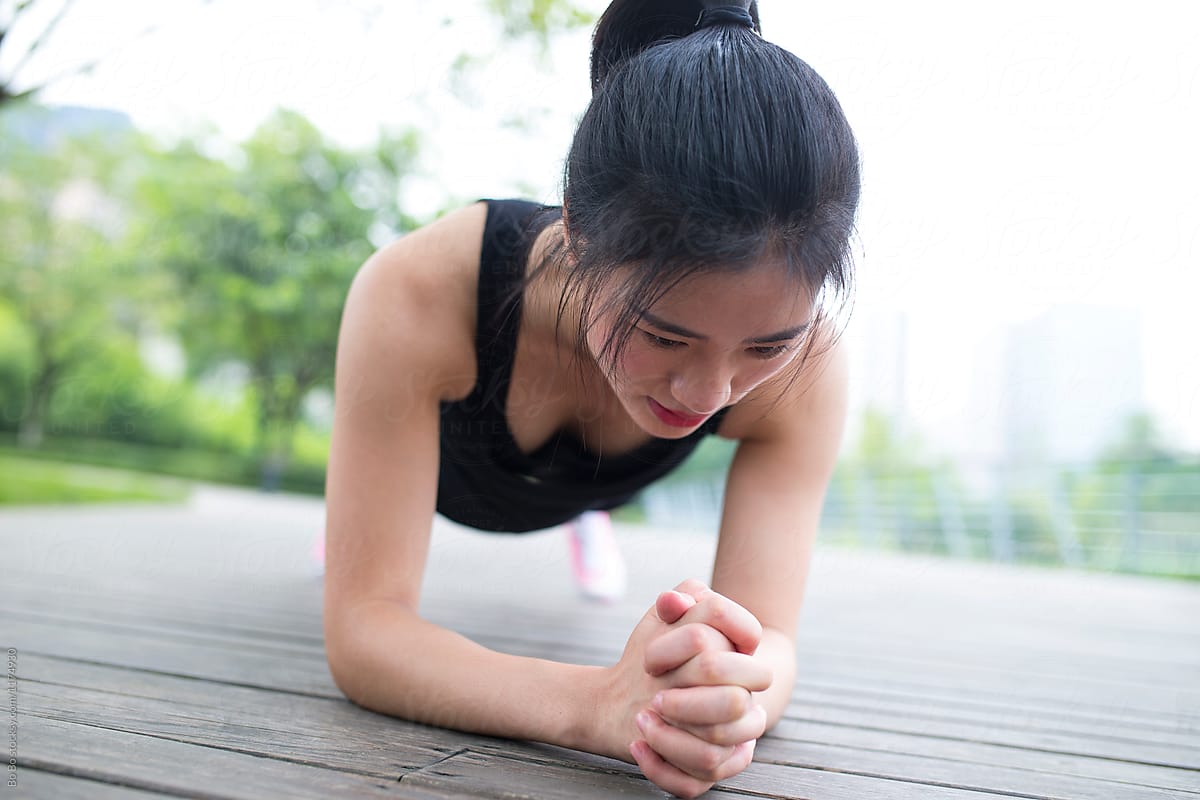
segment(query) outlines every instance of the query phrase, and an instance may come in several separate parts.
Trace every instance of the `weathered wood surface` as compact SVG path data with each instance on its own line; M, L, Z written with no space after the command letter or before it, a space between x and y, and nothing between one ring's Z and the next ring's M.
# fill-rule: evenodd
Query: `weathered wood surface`
M418 725L365 711L342 698L329 675L322 650L321 582L307 566L308 546L324 520L318 501L206 487L185 508L130 506L0 510L0 651L17 650L18 788L0 785L0 798L266 797L549 798L663 797L630 764L535 743L515 742ZM791 706L782 723L758 744L755 764L707 796L829 799L978 800L1007 797L1072 800L1200 798L1200 587L1182 583L818 548L798 642L800 671ZM565 538L559 530L517 537L473 533L438 520L421 609L428 618L505 652L595 664L615 661L630 629L660 590L709 573L715 537L619 529L633 579L625 602L602 608L577 599L570 582Z

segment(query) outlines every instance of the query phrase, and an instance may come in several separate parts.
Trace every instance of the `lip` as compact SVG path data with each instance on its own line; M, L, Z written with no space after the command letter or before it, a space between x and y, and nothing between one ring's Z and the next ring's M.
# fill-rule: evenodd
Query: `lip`
M657 417L666 424L675 427L695 427L705 420L707 416L686 416L670 410L666 408L652 398L648 397L648 404Z

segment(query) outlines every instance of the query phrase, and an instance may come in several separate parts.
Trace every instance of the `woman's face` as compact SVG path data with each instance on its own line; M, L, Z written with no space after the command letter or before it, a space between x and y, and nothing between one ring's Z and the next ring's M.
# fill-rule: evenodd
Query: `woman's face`
M778 267L763 266L742 274L727 273L695 275L677 285L635 322L635 328L615 371L606 362L599 365L626 411L645 431L661 438L680 438L690 433L722 407L735 404L755 388L785 368L797 356L804 341L812 310L810 295ZM602 314L587 335L588 348L596 360L615 323L616 312ZM609 295L603 292L595 308L601 309Z

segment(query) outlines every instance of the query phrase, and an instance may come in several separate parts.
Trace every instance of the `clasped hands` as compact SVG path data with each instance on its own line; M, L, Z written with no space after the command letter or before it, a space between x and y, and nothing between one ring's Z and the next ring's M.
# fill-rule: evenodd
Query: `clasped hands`
M691 578L670 591L662 593L631 634L620 662L613 668L612 690L624 695L616 705L622 718L616 721L623 745L649 780L677 796L691 799L708 790L713 784L743 771L752 760L756 741L765 731L768 715L751 693L766 690L772 683L771 667L753 657L762 635L762 626L748 610Z

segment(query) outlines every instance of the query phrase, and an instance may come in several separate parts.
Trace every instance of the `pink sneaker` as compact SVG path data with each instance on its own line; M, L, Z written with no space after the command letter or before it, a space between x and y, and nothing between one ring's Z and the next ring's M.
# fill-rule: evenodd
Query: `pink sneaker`
M572 572L573 577L583 596L588 599L608 603L616 602L625 594L627 573L626 567L614 537L609 514L605 511L587 511L566 525L569 536Z
M309 559L311 569L315 575L320 576L324 575L325 563L325 534L323 529L317 533L313 541L310 551Z

